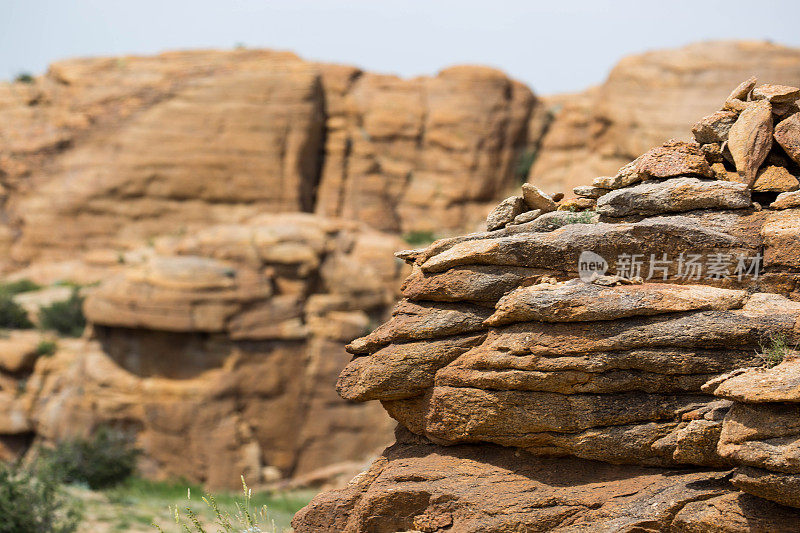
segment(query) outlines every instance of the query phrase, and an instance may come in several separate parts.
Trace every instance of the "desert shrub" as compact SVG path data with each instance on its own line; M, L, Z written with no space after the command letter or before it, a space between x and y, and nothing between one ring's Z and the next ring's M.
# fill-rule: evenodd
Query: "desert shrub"
M20 83L24 83L31 84L35 82L34 78L31 74L26 72L22 72L15 77L15 81Z
M759 355L762 365L768 368L774 367L781 363L788 355L796 350L797 346L791 348L785 335L781 334L776 334L768 338L765 343L760 344L761 352Z
M37 345L36 350L36 354L40 356L50 356L56 353L57 348L57 344L53 341L46 340L42 339Z
M56 331L63 335L73 337L78 337L82 334L86 324L86 320L82 308L84 299L80 294L78 289L74 288L70 297L66 300L52 303L51 305L40 308L39 313L39 322L42 328Z
M41 289L41 286L30 280L26 279L19 279L21 280L9 281L0 283L0 293L11 296L22 293L34 291Z
M14 301L12 295L0 292L0 328L13 329L28 329L33 327L33 323L31 322L25 309Z
M140 453L126 436L120 432L106 427L101 427L89 438L75 438L60 442L53 449L41 449L40 468L51 477L64 483L73 483L84 484L94 490L111 487L125 481L135 473L137 459Z
M29 471L6 465L0 465L0 533L67 533L75 531L80 520L80 513L77 506L65 494L57 481L47 476L35 474Z
M420 246L427 245L431 243L437 239L434 233L430 231L411 231L413 232L406 233L403 237L406 243L412 246Z

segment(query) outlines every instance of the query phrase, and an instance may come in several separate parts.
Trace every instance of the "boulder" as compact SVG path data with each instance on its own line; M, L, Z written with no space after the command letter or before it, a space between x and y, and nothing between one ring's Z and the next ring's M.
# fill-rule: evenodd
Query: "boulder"
M523 200L530 210L539 210L543 213L545 213L556 210L556 204L551 197L533 185L526 183L522 185Z
M772 109L768 100L763 100L748 106L740 115L730 130L727 145L732 155L737 170L750 187L754 183L759 168L766 158L772 145L773 128Z
M781 104L792 103L800 99L800 88L782 85L768 84L757 86L752 90L752 100L767 100L773 104Z
M775 126L774 137L776 141L792 159L796 163L800 163L800 113L795 113L781 121Z
M649 216L665 213L690 211L700 209L741 209L751 206L750 193L746 185L739 183L716 181L704 181L694 178L674 178L661 182L648 182L636 186L618 190L605 195L598 200L597 210L600 215L611 217L619 217L641 215Z
M524 209L524 203L522 197L518 196L513 196L504 200L493 209L488 216L486 222L487 231L492 231L501 228L514 221L516 217L522 213Z
M725 142L728 138L729 130L736 121L739 113L723 110L703 118L692 127L692 132L696 141L701 144L718 143Z
M755 181L751 190L758 192L781 192L779 193L794 191L800 188L800 183L796 177L790 173L785 167L770 165L759 170Z

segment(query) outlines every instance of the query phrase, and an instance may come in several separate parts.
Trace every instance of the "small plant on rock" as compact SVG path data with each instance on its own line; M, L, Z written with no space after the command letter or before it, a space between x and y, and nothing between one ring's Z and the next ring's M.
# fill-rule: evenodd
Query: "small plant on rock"
M35 351L38 356L50 356L54 354L57 350L57 346L56 342L42 339L38 344Z
M788 356L793 354L796 350L798 346L790 347L787 339L784 334L777 334L769 337L766 343L760 345L761 351L759 355L762 365L767 368L773 368L785 360Z

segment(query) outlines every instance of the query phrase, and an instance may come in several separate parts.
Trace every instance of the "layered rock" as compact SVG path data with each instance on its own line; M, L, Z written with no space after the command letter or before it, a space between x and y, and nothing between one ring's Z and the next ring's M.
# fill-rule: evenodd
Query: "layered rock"
M798 483L794 442L800 422L794 404L798 386L791 360L770 370L758 369L771 357L766 345L794 346L800 342L800 264L797 260L800 211L753 204L754 191L752 178L766 163L763 121L751 121L746 112L793 90L749 82L731 94L724 119L730 128L712 126L722 115L703 119L698 142L668 141L579 191L597 203L599 217L566 220L558 227L540 224L549 214L585 215L558 210L492 231L437 241L424 249L398 253L413 269L391 319L347 348L354 355L336 384L341 396L360 401L377 399L399 424L398 443L342 491L317 496L293 521L296 531L792 531L800 517L791 489ZM718 155L706 146L739 135L744 139L742 157L725 159L725 176L712 170ZM776 152L769 163L793 174L794 163ZM532 211L531 190L527 186L519 197ZM535 199L563 205L537 190Z
M255 50L236 50L227 52L180 52L148 57L99 58L58 62L32 83L0 84L0 180L4 222L0 236L1 249L18 264L41 259L65 259L80 251L96 248L130 249L146 239L167 233L194 231L210 224L239 223L258 214L303 211L358 220L395 233L420 230L455 231L475 224L517 179L514 169L527 141L527 124L536 100L529 89L498 71L479 67L452 67L434 76L408 80L362 72L356 68L306 62L290 53ZM422 213L440 213L440 218L422 217Z
M254 484L286 478L302 478L333 465L359 462L374 455L390 441L391 425L377 405L342 402L333 391L337 373L349 358L342 346L370 329L372 324L385 318L399 286L404 266L390 255L402 243L396 237L348 223L305 214L262 215L237 225L211 226L192 235L160 237L150 247L122 257L116 274L89 293L84 308L93 333L83 339L58 342L57 354L31 362L39 335L13 355L8 345L1 373L12 382L23 378L28 385L7 406L6 419L19 422L2 424L0 441L19 454L32 442L47 444L106 425L128 432L142 450L141 473L151 478L187 478L214 487L232 487L243 473Z

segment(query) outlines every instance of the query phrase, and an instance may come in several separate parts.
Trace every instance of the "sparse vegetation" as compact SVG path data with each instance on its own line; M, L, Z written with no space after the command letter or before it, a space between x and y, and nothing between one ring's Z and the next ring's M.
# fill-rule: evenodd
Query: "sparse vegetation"
M557 228L572 224L592 224L597 222L595 217L596 215L595 211L591 210L584 210L586 211L577 212L573 211L567 212L569 215L559 219L554 219L549 222L552 227Z
M100 427L91 438L75 438L61 442L54 448L41 450L39 469L54 479L69 484L77 483L84 484L92 489L108 488L124 482L134 474L136 467L136 461L140 453L125 435L118 431L105 427Z
M19 83L23 83L30 84L34 83L35 79L34 79L33 75L27 72L23 72L19 74L15 77L15 81Z
M236 511L232 514L221 508L219 503L215 497L207 493L201 499L207 508L211 510L215 518L215 524L219 533L272 532L277 531L274 521L270 523L266 505L253 509L252 490L248 488L242 475L243 496L240 501L235 502ZM188 504L181 509L176 505L173 509L175 523L180 527L181 531L188 532L206 533L206 528L201 524L198 513ZM153 526L162 533L166 533L164 529L154 522ZM187 489L187 502L191 502L191 489Z
M19 279L21 280L9 281L0 283L0 294L6 294L10 296L22 293L35 291L41 289L41 286L31 280L25 279Z
M80 294L78 288L74 288L68 300L57 302L39 309L39 323L42 328L48 330L54 330L63 335L73 337L80 337L85 327L86 323L82 308L84 298Z
M760 350L759 357L763 366L767 368L772 368L783 362L785 358L797 349L797 345L790 347L786 336L782 334L777 334L768 338L767 342L760 344Z
M427 245L431 243L436 240L435 234L431 231L413 231L406 233L403 237L406 243L412 246L422 246Z
M54 354L57 350L57 346L56 342L44 339L42 339L37 345L36 350L36 354L40 356L50 356Z
M55 480L45 475L40 475L15 466L0 465L0 533L69 533L76 530L81 516L78 506L70 499Z
M33 323L31 322L25 309L13 300L13 295L4 292L0 292L0 328L11 329L29 329L33 327Z

